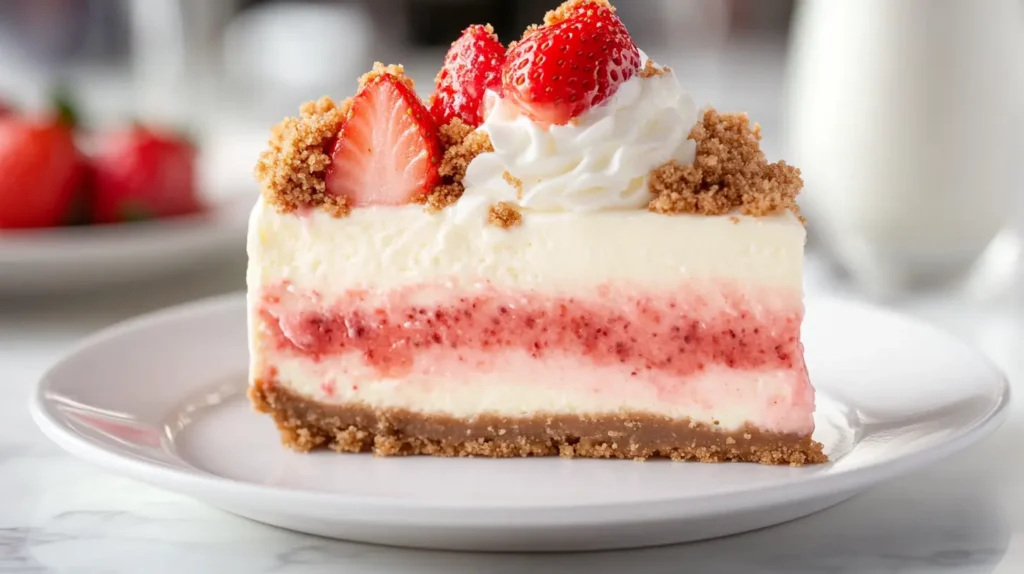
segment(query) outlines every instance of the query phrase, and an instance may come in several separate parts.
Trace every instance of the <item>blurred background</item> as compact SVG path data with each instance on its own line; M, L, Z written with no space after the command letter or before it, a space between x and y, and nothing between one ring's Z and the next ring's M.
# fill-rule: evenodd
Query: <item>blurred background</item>
M1022 32L1019 0L924 0L852 2L817 0L617 0L618 11L639 46L660 63L671 66L698 104L748 112L762 126L769 159L785 158L803 168L807 186L802 202L810 221L810 246L828 276L863 293L886 296L972 282L988 295L1019 276L1023 194L1015 163L1020 153ZM44 109L58 86L73 94L85 126L100 128L135 120L184 128L199 147L199 171L203 193L256 192L250 171L272 125L303 102L326 94L341 98L354 92L356 78L376 60L403 63L426 97L449 44L470 23L491 22L506 43L558 4L556 0L0 0L0 97L22 110Z

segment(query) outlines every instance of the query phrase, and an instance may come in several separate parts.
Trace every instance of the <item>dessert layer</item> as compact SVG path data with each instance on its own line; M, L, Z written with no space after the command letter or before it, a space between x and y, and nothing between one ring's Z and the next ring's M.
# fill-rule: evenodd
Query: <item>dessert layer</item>
M767 288L745 290L729 281L680 286L673 294L641 295L642 290L608 286L561 298L488 289L458 290L426 285L383 293L336 294L326 303L321 296L282 285L263 289L262 297L252 294L253 377L265 376L272 367L287 385L305 396L328 402L360 401L373 407L422 408L461 417L487 411L513 415L556 407L570 411L612 412L634 410L695 419L736 429L747 421L777 432L812 432L813 394L802 359L799 331L802 308L798 293Z
M579 290L575 296L550 296L529 292L500 290L486 285L465 289L428 284L390 291L325 293L301 290L286 282L251 292L253 311L259 313L277 347L316 357L358 352L381 373L402 374L416 354L437 349L451 352L519 350L540 361L559 353L585 358L597 365L623 365L640 372L656 371L683 377L713 364L742 369L789 368L799 365L802 355L799 338L803 310L799 293L763 288L745 289L726 280L701 284L680 284L673 293L648 294L646 290L621 286L595 286Z
M520 353L467 353L470 364L459 364L443 354L429 353L419 356L408 374L400 377L380 375L355 354L320 361L270 352L264 356L261 373L274 372L283 385L301 395L326 404L358 403L378 408L394 408L469 418L482 411L511 417L537 412L608 414L624 412L643 412L675 419L687 418L726 429L737 429L748 423L770 431L809 434L813 431L814 393L803 369L755 371L710 367L702 372L681 378L657 374L632 375L627 368L598 367L574 358L558 356L539 363Z
M407 410L374 408L358 403L326 405L305 398L272 381L257 380L249 391L256 409L273 415L286 445L302 452L324 446L342 452L372 452L379 455L412 455L513 457L559 455L568 457L694 460L705 462L734 461L797 465L826 462L822 446L805 435L770 433L750 426L729 432L686 419L671 419L641 412L625 412L613 414L569 414L535 413L525 417L512 417L482 413L470 419Z
M316 209L301 215L280 212L260 199L252 212L248 248L250 259L248 278L250 290L287 280L297 288L327 292L356 290L389 290L425 283L471 286L485 280L495 287L528 290L551 294L574 294L581 288L626 280L652 290L672 290L683 280L702 278L734 279L800 291L805 230L799 220L789 212L763 217L677 215L672 217L640 210L573 213L525 213L522 224L509 230L487 225L487 211L447 209L429 215L419 205L359 208L342 220Z
M638 410L738 428L746 422L776 432L811 433L814 397L805 369L799 336L803 309L799 293L788 289L754 288L728 280L681 283L673 293L654 294L624 285L603 285L567 298L503 291L481 285L468 291L427 284L381 293L354 292L324 296L283 283L251 293L253 377L265 377L270 367L295 391L326 402L360 401L375 407L421 408L463 417L487 410L514 415L549 407L607 412Z

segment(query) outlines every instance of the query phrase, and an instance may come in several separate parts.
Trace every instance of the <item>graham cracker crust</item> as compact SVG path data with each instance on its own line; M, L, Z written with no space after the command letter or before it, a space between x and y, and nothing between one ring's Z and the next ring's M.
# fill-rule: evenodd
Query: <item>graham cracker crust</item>
M736 462L799 466L827 462L821 444L808 437L765 432L749 426L733 432L720 431L701 423L666 418L644 413L594 416L560 415L514 418L484 414L469 420L439 415L426 415L402 409L375 409L363 404L326 405L298 395L271 381L258 380L249 388L249 396L256 410L273 416L281 435L283 444L301 453L324 447L342 453L370 452L380 456L426 455L450 457L491 457L498 458L559 455L565 457L634 459L667 458L675 461Z

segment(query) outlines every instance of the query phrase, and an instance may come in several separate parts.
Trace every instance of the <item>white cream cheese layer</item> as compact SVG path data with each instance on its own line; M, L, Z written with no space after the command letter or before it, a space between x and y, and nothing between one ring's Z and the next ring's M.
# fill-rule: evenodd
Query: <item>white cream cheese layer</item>
M482 219L461 217L450 208L430 215L419 205L353 209L350 215L339 220L317 209L305 215L279 213L260 199L252 211L248 240L250 292L286 280L297 288L317 290L324 294L354 289L385 291L424 283L468 287L485 281L497 288L533 291L544 294L572 294L604 284L619 282L652 290L674 289L690 278L734 279L800 291L805 227L789 212L766 217L682 215L668 216L642 210L526 214L520 226L505 230L489 225Z
M664 396L657 381L631 377L628 369L593 365L584 360L553 357L539 365L524 354L503 353L497 361L502 368L467 371L451 370L442 367L437 374L421 373L401 378L383 378L356 355L335 357L315 362L299 356L270 356L279 378L293 391L324 404L361 404L380 409L404 409L468 419L482 412L512 417L535 415L539 412L565 414L608 414L639 412L679 419L687 418L724 429L735 429L748 422L775 432L810 433L814 426L807 406L813 397L805 376L797 370L748 371L716 367L686 377L685 392L677 396ZM423 363L435 361L430 357L422 357Z

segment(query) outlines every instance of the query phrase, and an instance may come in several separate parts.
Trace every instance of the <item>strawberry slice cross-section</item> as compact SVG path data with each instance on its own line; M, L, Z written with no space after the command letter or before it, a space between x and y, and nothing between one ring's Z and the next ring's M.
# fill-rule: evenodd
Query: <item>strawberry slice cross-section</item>
M333 148L330 166L326 175L327 193L345 197L349 206L358 207L377 205L402 205L415 202L431 191L440 181L438 168L443 154L437 128L429 112L408 83L401 77L391 73L379 73L368 79L353 99L349 112Z

